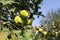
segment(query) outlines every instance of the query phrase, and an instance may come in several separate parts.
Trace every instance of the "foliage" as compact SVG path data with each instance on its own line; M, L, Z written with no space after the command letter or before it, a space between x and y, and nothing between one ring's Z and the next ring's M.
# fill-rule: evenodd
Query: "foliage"
M31 25L34 18L33 17L34 13L36 15L38 15L38 18L40 14L41 16L41 12L38 12L38 9L40 9L39 3L40 5L43 0L0 0L0 31L4 32L8 32L8 35L6 39L2 39L5 40L21 40L19 39L24 40L34 40L34 35L35 37L34 32L32 27L31 29ZM31 33L31 34L30 35L30 33ZM5 36L5 35L4 34L4 36Z
M59 28L60 24L60 21L59 23L60 19L60 12L59 11L55 12L57 11L52 11L51 13L49 12L47 17L45 17L46 16L41 15L41 12L38 12L38 9L42 8L39 6L39 3L40 5L43 0L1 0L0 3L0 40L56 40L60 40L59 37L60 39L60 26ZM38 15L38 18L40 14L41 16L43 16L43 18L42 22L43 21L42 25L39 27L31 27L32 21L34 20L33 15ZM36 35L35 33L36 31ZM50 14L49 15L49 13L50 13ZM3 38L4 39L2 39L2 38Z
M60 15L59 17L60 13L58 9L57 11L53 11L48 13L48 16L44 17L43 18L42 22L43 20L43 24L41 25L42 26L36 29L40 32L38 32L39 36L36 38L40 39L39 38L42 40L60 40L59 37L60 39L60 24L59 26L60 22Z
M24 25L22 26L26 25L26 24L27 21L25 20L29 19L33 19L33 15L35 14L39 16L40 14L41 16L41 12L38 12L38 8L39 10L40 8L39 4L41 4L42 0L8 0L4 1L6 0L1 0L0 3L0 16L1 14L0 19L5 22L7 21L11 21L10 22L15 25L14 22L14 20L13 20L15 16L19 15L23 20L25 23L24 22L21 26ZM26 19L24 16L25 15L29 17L29 18ZM32 13L32 11L33 11L33 12ZM22 13L23 13L23 14L22 15ZM27 14L26 15L26 13L27 13ZM25 22L25 21L26 21L26 22Z

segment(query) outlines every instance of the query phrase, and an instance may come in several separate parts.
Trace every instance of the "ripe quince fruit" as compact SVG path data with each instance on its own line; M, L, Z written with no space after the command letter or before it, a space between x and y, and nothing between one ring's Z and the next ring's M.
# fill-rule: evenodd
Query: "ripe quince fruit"
M29 18L29 12L26 10L21 10L20 13L21 16Z
M32 20L30 19L28 19L27 22L28 25L32 24Z
M58 32L55 32L55 36L57 37L58 36Z
M18 24L19 23L23 23L23 21L21 17L20 16L16 16L14 19L14 22Z
M47 31L43 31L43 35L47 35L48 32Z
M42 32L44 30L41 28L39 28L39 31Z

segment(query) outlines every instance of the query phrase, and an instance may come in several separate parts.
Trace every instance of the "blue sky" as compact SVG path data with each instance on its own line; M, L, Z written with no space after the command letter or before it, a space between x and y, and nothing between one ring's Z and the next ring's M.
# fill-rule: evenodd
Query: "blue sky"
M42 15L43 14L46 16L48 13L49 12L52 10L56 10L60 8L60 0L43 0L42 4L44 5L40 5L41 7L42 8L38 11L42 11ZM33 16L35 17L35 21L34 19L32 26L40 26L40 22L42 18L42 17L37 18L37 16Z

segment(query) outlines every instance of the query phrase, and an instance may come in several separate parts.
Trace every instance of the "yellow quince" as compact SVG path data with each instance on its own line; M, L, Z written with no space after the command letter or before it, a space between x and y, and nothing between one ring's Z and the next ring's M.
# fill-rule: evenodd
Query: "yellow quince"
M44 30L41 28L39 28L39 31L42 32Z
M32 20L30 19L28 19L27 22L28 25L32 24Z
M57 37L58 36L58 32L55 32L55 36Z
M29 12L26 10L21 10L20 12L21 16L26 17L30 18L29 17Z
M18 24L19 23L23 23L23 21L21 17L20 16L16 16L14 19L14 22Z
M43 31L43 35L47 35L48 32L47 31Z

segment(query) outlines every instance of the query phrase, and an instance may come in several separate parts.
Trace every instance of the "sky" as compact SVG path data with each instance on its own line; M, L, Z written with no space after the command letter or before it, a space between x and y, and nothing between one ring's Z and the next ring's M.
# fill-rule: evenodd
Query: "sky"
M56 10L60 8L60 0L43 0L42 4L38 6L41 6L41 9L38 10L43 12L41 13L45 15L46 17L49 11L50 13L51 11L52 10ZM33 20L32 26L40 26L41 22L40 22L42 18L41 15L38 19L36 15L32 16L35 17L35 20Z

